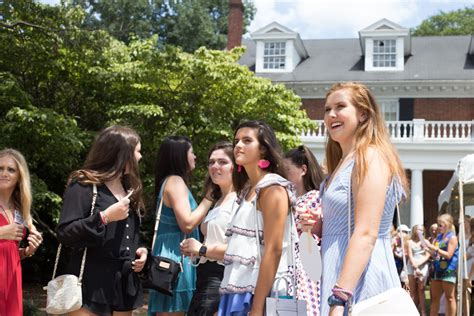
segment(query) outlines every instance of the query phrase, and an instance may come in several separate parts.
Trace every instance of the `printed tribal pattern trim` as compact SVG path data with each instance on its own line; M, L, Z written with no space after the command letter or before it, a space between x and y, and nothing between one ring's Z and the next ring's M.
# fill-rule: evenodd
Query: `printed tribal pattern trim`
M247 266L251 266L255 265L256 261L256 257L254 256L247 258L241 257L243 256L229 254L225 254L224 256L224 260L223 261L224 265L229 265L235 262L237 262Z
M228 237L232 236L233 234L234 233L248 237L252 237L255 238L256 236L255 229L250 229L239 227L234 225L226 230L225 236ZM259 236L261 240L261 244L263 244L263 231L261 230L259 230Z
M243 287L236 286L234 285L229 284L224 288L220 288L219 291L220 294L229 294L238 293L238 294L242 293L246 293L248 292L253 293L253 292L255 288L254 286L250 285Z

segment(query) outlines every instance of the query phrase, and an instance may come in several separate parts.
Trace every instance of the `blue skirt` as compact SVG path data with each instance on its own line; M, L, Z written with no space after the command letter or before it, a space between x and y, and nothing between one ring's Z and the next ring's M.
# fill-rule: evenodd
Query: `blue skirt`
M253 293L247 292L244 293L225 294L221 296L218 313L218 316L246 316L250 310L253 297Z

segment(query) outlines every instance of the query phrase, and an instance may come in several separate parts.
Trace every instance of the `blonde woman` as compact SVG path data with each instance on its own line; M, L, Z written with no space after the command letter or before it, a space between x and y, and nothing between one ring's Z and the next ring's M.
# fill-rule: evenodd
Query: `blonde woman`
M5 149L0 151L0 281L0 315L18 316L23 315L22 302L22 276L20 260L33 255L36 251L42 241L42 236L36 229L32 222L30 211L32 201L30 179L28 168L25 159L21 153L13 149ZM27 228L29 232L29 236L27 237L28 245L24 248L19 248L19 242L25 238Z
M408 277L410 288L410 293L422 316L426 316L425 301L425 294L424 292L426 283L428 276L430 253L426 250L425 231L424 227L421 225L415 225L412 229L411 238L408 242L408 264L407 268L408 272Z
M374 97L367 87L358 83L348 82L335 84L330 90L326 97L324 122L329 135L326 147L326 162L329 178L322 184L321 194L324 217L322 233L322 257L323 261L321 315L342 316L350 300L354 303L364 300L400 285L392 253L390 231L395 208L407 186L405 172L395 148L390 142L381 111ZM350 199L351 232L348 232L348 213Z
M438 217L438 225L439 233L433 243L427 243L427 246L431 253L434 259L434 276L431 283L431 299L430 316L437 316L441 297L444 292L446 300L446 315L451 316L455 315L456 311L455 284L456 286L456 275L458 260L458 240L456 236L452 215L447 214L443 214Z

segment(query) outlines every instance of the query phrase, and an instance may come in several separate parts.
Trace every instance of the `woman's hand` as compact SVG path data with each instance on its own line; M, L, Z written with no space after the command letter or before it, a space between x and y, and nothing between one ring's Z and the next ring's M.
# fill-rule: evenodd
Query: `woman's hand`
M184 240L180 243L180 249L182 253L186 256L199 255L199 250L203 244L193 238L189 238Z
M35 253L42 242L43 241L42 234L36 230L31 230L27 239L28 241L28 245L25 249L24 252L25 256L31 256Z
M146 248L142 247L143 248L138 248L136 252L136 256L139 258L132 261L132 270L137 273L141 272L144 267L145 263L147 259L148 252Z
M317 222L321 221L321 212L317 210L309 210L308 212L304 213L298 215L299 225L300 226L302 231L311 232L314 226Z
M23 230L24 226L16 223L11 224L0 227L0 239L11 240L18 241L22 240L23 236Z
M263 311L257 311L253 309L251 309L248 313L247 315L250 316L262 316L264 315Z
M134 191L130 191L126 196L117 202L108 207L104 212L104 214L110 222L119 221L127 218L129 214L129 210L130 200L129 198L133 192Z

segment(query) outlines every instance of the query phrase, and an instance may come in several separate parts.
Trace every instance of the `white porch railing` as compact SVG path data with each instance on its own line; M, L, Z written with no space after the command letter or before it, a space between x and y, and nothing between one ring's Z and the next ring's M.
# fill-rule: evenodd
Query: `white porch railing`
M467 143L474 143L474 121L426 121L423 119L415 119L412 121L386 121L388 131L393 142L444 142ZM302 140L325 141L327 131L323 120L315 120L316 125L316 129L307 131L302 134Z

